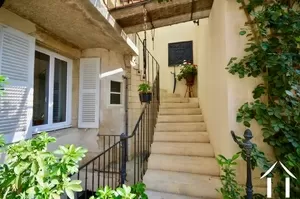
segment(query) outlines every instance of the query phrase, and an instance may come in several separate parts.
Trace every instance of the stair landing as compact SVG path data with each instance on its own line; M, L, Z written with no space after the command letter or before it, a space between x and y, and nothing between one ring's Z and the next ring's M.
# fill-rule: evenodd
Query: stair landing
M161 104L153 142L148 164L148 169L144 177L144 182L147 187L149 199L217 199L222 198L216 190L221 186L220 175L220 169L215 157L213 148L209 139L209 135L206 131L206 125L199 104L186 98L182 98L180 95L168 94L163 93L161 99Z

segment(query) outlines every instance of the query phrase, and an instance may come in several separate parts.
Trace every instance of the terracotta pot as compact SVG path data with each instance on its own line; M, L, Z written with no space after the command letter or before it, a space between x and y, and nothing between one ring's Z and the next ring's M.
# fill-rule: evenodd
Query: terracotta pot
M190 75L185 78L186 80L186 85L191 86L193 86L194 85L195 75Z

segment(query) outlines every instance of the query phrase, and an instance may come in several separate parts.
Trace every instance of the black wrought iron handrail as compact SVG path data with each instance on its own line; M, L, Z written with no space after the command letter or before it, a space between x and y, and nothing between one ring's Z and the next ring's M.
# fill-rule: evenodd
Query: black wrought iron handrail
M117 145L120 141L116 143L111 146L104 151L102 152L98 155L87 162L79 167L78 171L79 169L79 171L83 169L94 161L98 159L98 157L102 156L104 154L110 150Z
M253 142L252 144L251 140L253 137L252 133L250 129L246 129L244 133L244 138L243 142L239 141L236 135L232 130L231 133L233 139L240 147L241 148L245 150L246 155L247 171L246 169L247 174L246 179L246 185L245 189L246 193L246 199L252 199L253 197L253 191L252 178L252 174L251 167L252 169L251 162L251 155L253 147Z
M116 188L127 181L130 184L134 184L142 180L147 168L147 164L151 149L156 121L159 108L159 99L157 93L156 87L159 80L159 76L157 76L153 84L153 100L144 106L131 135L127 136L123 133L120 137L113 135L103 135L104 138L116 137L121 138L115 142L98 155L87 162L80 166L79 171L74 178L82 181L83 192L77 194L77 198L87 199L94 194L97 188L106 186L107 185L113 188ZM128 143L131 143L131 149L129 153L132 158L128 163L126 158L126 154ZM128 173L127 168L127 164L132 165L131 173Z
M137 42L142 45L143 51L140 55L139 70L143 71L145 81L152 85L152 100L148 103L145 104L141 111L141 113L137 120L131 135L124 133L121 135L101 135L100 131L99 140L103 150L101 153L87 162L80 166L79 171L73 178L77 179L82 181L83 192L77 194L77 198L89 199L99 187L109 186L115 188L126 182L129 184L134 184L142 180L147 168L147 162L150 155L151 147L152 142L159 109L160 99L160 92L159 65L157 61L146 47L146 39L142 40L137 33ZM129 165L131 168L128 172Z

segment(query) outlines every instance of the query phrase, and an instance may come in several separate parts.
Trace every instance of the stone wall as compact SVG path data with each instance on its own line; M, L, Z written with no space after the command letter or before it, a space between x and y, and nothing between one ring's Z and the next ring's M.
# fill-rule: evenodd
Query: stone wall
M124 103L125 84L122 76L126 74L125 70L126 66L130 68L131 56L127 56L107 49L97 48L83 50L74 47L66 41L63 41L56 37L39 28L33 23L5 9L1 8L0 11L0 24L8 25L13 28L36 37L36 45L51 50L73 60L72 77L72 128L60 129L49 132L48 134L57 138L57 143L50 145L49 150L54 150L60 145L73 144L87 148L89 152L85 161L99 154L103 149L103 140L100 139L98 135L119 135L125 132L125 115L124 104L115 106L109 104L110 81L112 80L123 81L123 88L122 99ZM95 56L101 60L100 67L100 111L100 129L78 129L79 86L80 58L90 58ZM130 106L138 108L136 99L131 102ZM132 71L128 70L127 76L131 79L130 75ZM115 74L116 70L124 70Z

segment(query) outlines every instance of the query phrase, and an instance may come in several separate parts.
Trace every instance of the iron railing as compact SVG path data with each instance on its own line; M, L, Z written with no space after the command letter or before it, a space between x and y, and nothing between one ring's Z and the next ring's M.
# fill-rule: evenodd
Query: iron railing
M253 193L252 176L252 172L251 167L252 169L251 162L251 155L253 147L253 143L250 141L253 137L251 130L247 129L244 133L244 138L243 142L239 141L237 137L233 131L231 131L231 133L233 140L245 151L247 167L246 173L247 171L246 185L245 189L246 193L246 199L252 199L253 197Z
M120 136L114 136L108 135L102 136L104 145L109 146L101 154L95 157L80 167L78 174L72 178L82 181L83 192L77 193L77 198L87 199L94 194L95 191L99 188L107 185L114 189L122 184L134 184L143 180L143 177L147 169L147 162L150 155L156 121L159 108L159 95L156 93L160 91L158 85L159 79L158 74L153 84L153 99L149 104L145 104L141 114L136 124L132 134L129 137L124 134ZM127 162L126 155L127 147L129 147L129 155L131 158Z
M152 85L152 98L151 102L144 104L133 131L129 136L125 133L121 135L100 135L99 138L104 151L81 166L78 173L71 178L77 179L82 181L83 192L77 193L77 199L88 199L99 188L107 185L114 189L126 182L126 184L134 184L143 180L143 177L147 169L147 162L150 155L152 142L159 109L160 99L160 90L159 65L157 61L149 51L146 46L146 39L141 39L137 33L136 36L137 45L143 53L138 57L138 70L142 72L144 81L145 81Z

